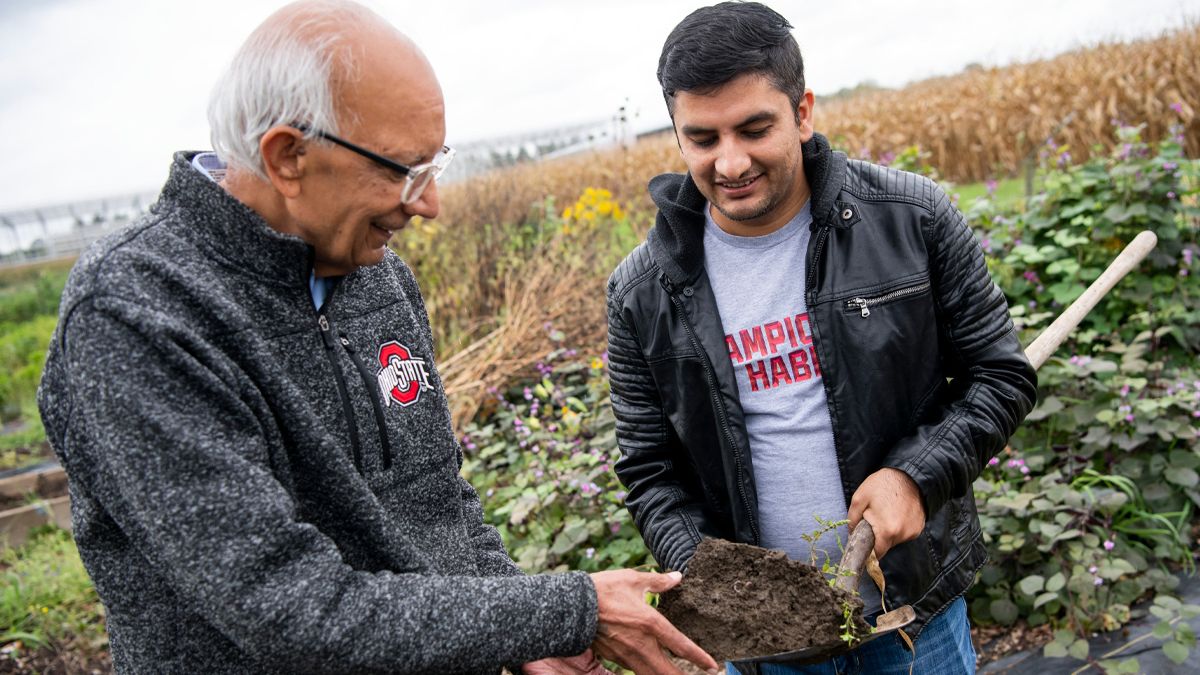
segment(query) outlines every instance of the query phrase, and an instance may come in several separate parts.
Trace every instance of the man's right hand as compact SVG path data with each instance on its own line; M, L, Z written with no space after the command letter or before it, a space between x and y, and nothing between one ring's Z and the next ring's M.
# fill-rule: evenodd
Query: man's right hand
M683 675L663 652L663 648L707 671L714 672L719 668L712 657L672 626L663 615L646 603L646 592L661 593L677 585L683 576L678 572L663 574L640 572L629 570L616 570L590 574L598 597L599 613L596 638L592 645L596 654L641 674Z

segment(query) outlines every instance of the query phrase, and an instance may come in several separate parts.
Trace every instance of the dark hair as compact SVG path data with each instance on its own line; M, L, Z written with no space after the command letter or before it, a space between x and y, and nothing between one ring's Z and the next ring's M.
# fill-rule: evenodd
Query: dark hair
M788 96L794 111L799 105L805 92L803 62L797 42L791 33L792 25L782 16L765 5L755 2L722 2L713 6L695 10L675 27L665 42L659 61L657 74L669 112L673 116L675 94L680 91L703 93L713 90L743 74L752 73L762 74L776 88Z

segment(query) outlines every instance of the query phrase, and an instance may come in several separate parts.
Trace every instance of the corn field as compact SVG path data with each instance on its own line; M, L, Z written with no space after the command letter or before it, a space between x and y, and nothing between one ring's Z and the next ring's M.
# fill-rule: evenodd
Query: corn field
M395 245L414 268L423 285L457 425L464 426L488 399L487 389L510 382L515 374L532 371L538 360L560 345L598 352L605 338L604 282L616 262L645 234L655 214L645 186L654 174L685 169L672 133L642 139L635 147L511 167L442 188L442 212L436 221L416 222ZM1074 162L1088 159L1094 146L1112 148L1114 122L1145 125L1143 138L1154 142L1168 135L1171 124L1181 125L1188 157L1200 154L1200 27L1190 27L1152 40L1099 46L1047 60L995 69L972 69L954 76L924 81L899 90L866 91L816 104L816 128L853 157L880 157L916 145L943 180L962 183L1015 175L1044 149L1056 156L1065 144ZM589 187L605 188L606 198L623 210L618 232L572 231L565 223L566 210ZM558 343L548 337L552 332L564 336Z
M1067 145L1074 161L1090 158L1093 146L1112 147L1114 120L1127 124L1147 124L1143 137L1154 142L1166 136L1171 123L1183 123L1187 156L1200 155L1200 26L1193 26L1156 39L1124 44L1109 44L1068 53L1057 58L1002 68L976 69L953 76L922 81L902 90L869 92L816 105L816 127L853 156L864 154L876 157L916 144L943 178L958 183L976 182L997 176L1014 175L1050 141L1057 146Z

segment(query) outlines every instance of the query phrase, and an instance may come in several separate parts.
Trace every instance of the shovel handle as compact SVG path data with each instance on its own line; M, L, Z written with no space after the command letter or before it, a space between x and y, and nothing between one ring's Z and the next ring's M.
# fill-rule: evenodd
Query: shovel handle
M864 569L868 558L874 548L875 540L873 528L865 518L860 520L858 524L849 535L848 543L841 562L839 574L836 579L835 586L845 591L857 591L858 581Z
M1098 278L1047 328L1043 331L1024 352L1035 370L1051 357L1066 338L1105 294L1109 291L1145 257L1156 246L1157 238L1153 231L1146 230L1137 235Z

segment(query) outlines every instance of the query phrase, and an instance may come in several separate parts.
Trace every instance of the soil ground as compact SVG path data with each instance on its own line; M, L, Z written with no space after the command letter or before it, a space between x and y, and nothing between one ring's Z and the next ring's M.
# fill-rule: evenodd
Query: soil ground
M871 629L862 617L862 600L829 585L823 574L810 565L788 559L785 553L711 538L701 542L680 585L660 596L659 609L680 630L719 661L788 652L816 645L840 645L847 610L855 635L866 635Z

